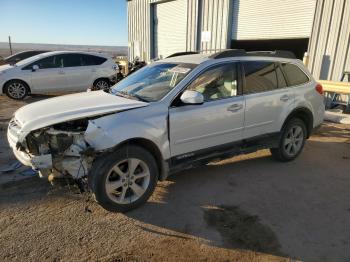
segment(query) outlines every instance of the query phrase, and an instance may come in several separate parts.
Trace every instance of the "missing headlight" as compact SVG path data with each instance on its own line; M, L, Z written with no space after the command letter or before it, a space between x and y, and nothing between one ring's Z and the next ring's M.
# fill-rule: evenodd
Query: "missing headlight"
M70 121L53 125L52 128L56 130L66 131L77 132L81 132L86 130L88 125L88 120L86 119L82 119L78 120Z

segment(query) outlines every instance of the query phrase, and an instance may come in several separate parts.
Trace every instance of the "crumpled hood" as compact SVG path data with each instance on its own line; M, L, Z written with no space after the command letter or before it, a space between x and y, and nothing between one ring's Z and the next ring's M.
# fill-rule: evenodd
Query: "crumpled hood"
M111 113L133 108L147 106L149 103L129 99L106 93L103 91L94 91L62 96L44 100L26 105L16 111L14 117L21 127L21 132L26 134L33 130L59 123L83 118L96 116L108 113Z

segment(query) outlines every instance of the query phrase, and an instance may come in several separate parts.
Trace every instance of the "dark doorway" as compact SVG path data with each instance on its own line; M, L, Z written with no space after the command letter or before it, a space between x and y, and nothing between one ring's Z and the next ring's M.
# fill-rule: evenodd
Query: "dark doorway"
M304 55L308 48L309 38L303 38L299 39L279 39L257 40L232 40L231 44L231 48L238 49L244 49L247 51L264 51L285 50L290 51L295 54L297 58L302 59Z

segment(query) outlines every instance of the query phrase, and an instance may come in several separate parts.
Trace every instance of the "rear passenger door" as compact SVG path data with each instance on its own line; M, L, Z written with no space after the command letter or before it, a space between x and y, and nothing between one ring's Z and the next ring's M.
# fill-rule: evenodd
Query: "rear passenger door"
M64 54L63 57L64 70L68 83L68 87L66 91L85 91L89 88L92 83L93 74L91 66L85 66L84 56L81 54Z
M282 116L293 107L294 99L294 95L291 88L288 88L286 80L281 68L280 64L270 61L245 61L241 63L244 76L243 91L246 103L245 108L245 121L243 134L243 138L250 138L269 133L278 132L281 126Z

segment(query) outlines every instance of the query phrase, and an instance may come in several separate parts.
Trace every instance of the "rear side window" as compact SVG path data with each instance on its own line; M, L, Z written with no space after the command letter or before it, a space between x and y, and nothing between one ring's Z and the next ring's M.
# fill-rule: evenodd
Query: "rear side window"
M279 88L282 88L287 87L287 83L285 77L279 64L276 64L276 70L278 85Z
M288 63L282 63L282 67L284 72L285 72L287 78L290 86L299 85L309 82L309 78L298 66Z
M82 65L82 56L79 54L64 54L63 57L63 61L64 67L77 67Z
M250 94L269 91L274 90L279 88L276 70L276 65L274 62L260 61L249 61L242 63L244 68L245 79L245 83L244 94Z

